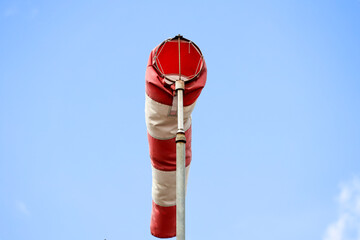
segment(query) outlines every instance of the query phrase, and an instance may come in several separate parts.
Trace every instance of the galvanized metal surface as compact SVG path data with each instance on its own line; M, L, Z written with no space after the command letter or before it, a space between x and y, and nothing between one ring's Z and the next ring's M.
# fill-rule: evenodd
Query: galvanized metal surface
M185 169L186 147L186 139L185 135L184 128L183 95L185 86L184 81L181 80L181 67L180 34L178 39L179 61L179 79L175 83L175 87L178 100L178 109L177 107L178 115L178 129L176 137L176 232L177 240L185 240L185 208L186 174Z
M178 131L176 137L176 211L177 209L176 216L176 224L177 240L185 240L185 161L186 153L185 149L186 145L186 139L184 130L183 111L183 89L179 88L177 89L178 105Z
M177 90L177 94L178 102L177 110L178 114L177 113L178 121L178 131L184 132L184 120L183 97L183 90Z
M185 142L179 140L176 144L177 158L176 181L176 208L177 212L176 217L176 228L177 240L185 240Z

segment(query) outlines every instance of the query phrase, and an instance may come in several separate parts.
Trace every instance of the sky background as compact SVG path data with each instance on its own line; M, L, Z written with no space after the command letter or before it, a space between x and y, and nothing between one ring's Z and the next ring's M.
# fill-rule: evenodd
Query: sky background
M12 240L79 239L83 240L152 239L149 229L151 206L151 170L144 114L145 90L145 70L150 51L162 41L179 33L195 42L202 49L208 68L208 80L193 113L193 159L188 183L186 219L187 239L310 240L360 240L360 0L242 1L18 1L1 0L0 5L0 239Z

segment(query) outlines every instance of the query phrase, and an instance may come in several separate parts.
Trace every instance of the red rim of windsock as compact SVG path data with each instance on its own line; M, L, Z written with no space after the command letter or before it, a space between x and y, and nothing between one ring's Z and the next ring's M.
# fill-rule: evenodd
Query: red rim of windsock
M187 39L180 35L173 37L162 42L156 49L155 53L153 57L153 65L163 78L167 79L166 83L171 84L177 80L179 80L179 38L180 40L181 71L181 80L188 82L197 78L201 72L204 66L204 61L202 53L199 47L192 41Z
M150 155L152 170L152 209L150 226L151 234L160 238L168 238L176 236L176 144L175 139L178 128L176 113L177 109L175 100L177 100L175 86L173 79L179 80L179 75L178 44L179 36L166 40L151 51L146 70L145 78L146 82L145 87L146 94L145 101L145 116L147 128ZM181 77L186 80L184 92L184 128L186 139L186 176L188 176L190 165L192 159L191 144L192 137L191 114L195 106L197 99L206 83L207 69L205 61L200 50L194 43L187 39L180 37L181 49ZM187 61L186 58L189 53L189 49L194 59ZM176 44L172 45L175 40ZM189 63L193 63L191 67ZM175 78L171 78L174 74Z

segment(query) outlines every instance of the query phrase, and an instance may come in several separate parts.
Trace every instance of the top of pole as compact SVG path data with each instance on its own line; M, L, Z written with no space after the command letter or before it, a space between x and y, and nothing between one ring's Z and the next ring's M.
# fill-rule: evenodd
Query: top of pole
M174 37L169 39L172 40L178 40L176 39L191 41L183 37L183 35L179 34Z

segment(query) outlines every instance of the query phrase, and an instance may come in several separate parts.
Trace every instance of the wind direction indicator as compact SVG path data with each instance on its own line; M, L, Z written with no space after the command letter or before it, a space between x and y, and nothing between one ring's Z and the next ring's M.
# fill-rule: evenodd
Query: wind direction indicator
M155 48L150 55L145 75L146 85L145 115L148 134L148 138L152 168L152 208L150 228L152 235L161 238L168 238L176 236L178 240L185 240L185 197L187 180L191 159L191 114L195 106L196 101L206 83L207 69L202 53L196 44L180 35L167 39Z

